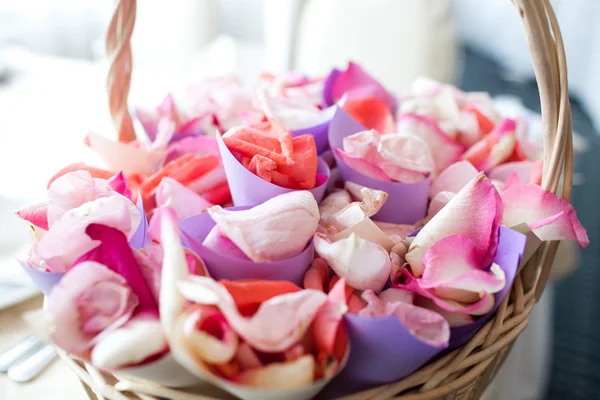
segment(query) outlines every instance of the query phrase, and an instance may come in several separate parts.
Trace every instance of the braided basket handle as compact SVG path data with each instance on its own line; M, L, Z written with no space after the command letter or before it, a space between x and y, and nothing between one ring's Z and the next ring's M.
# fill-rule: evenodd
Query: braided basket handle
M134 26L136 14L136 0L118 0L106 37L106 52L110 62L110 67L107 79L107 88L109 99L109 110L118 134L119 141L126 142L134 141L136 137L128 106L128 96L130 87L132 67L132 57L130 41Z
M573 167L573 150L570 101L569 103L566 59L563 41L556 16L549 0L512 0L519 12L531 56L540 96L543 130L543 171L542 188L561 196L568 202L571 198ZM531 282L524 282L527 286L535 287L535 296L539 300L548 279L559 242L550 242L546 247L539 274L530 274L527 279ZM559 193L559 183L562 183L562 192Z

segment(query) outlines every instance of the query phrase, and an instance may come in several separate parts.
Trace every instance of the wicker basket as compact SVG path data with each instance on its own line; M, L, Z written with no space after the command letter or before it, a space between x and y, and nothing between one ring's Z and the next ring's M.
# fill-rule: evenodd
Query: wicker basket
M528 316L545 287L559 242L551 242L543 244L517 274L510 295L503 301L494 318L463 346L429 364L402 380L348 396L343 399L377 400L395 398L407 400L446 399L479 399L508 355L514 341L527 325ZM568 98L567 69L563 43L557 20L549 0L512 0L521 18L532 59L540 94L544 133L544 170L542 187L556 194L560 184L563 199L570 201L573 169L573 152L570 103ZM115 12L107 39L107 50L112 57L112 64L109 76L110 109L122 140L127 140L131 121L126 105L131 69L131 52L129 41L135 17L135 0L121 0ZM61 353L62 357L78 376L91 399L105 399L116 400L165 398L175 400L200 400L233 398L227 394L210 387L193 393L159 386L150 382L123 380L101 373L89 365L78 362Z

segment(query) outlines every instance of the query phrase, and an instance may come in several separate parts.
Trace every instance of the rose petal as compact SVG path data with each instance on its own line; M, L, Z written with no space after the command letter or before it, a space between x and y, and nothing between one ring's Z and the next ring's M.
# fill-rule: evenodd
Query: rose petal
M272 363L266 366L249 370L237 376L235 380L239 383L244 385L272 390L291 390L309 385L313 382L315 371L315 361L312 355L305 355L293 361L289 361L281 363Z
M433 346L442 346L448 342L450 335L449 325L443 317L435 312L400 301L385 302L381 300L371 291L364 291L363 296L367 303L367 306L359 312L358 316L379 317L383 317L394 316L407 329L415 336L421 340Z
M209 214L219 227L222 233L238 246L251 260L258 262L265 262L283 260L296 256L302 252L317 228L319 219L318 206L312 194L307 191L296 191L280 195L248 210L236 211L229 211L217 206L208 209Z
M101 335L95 345L91 353L91 360L93 365L99 368L109 370L124 367L128 365L137 364L153 356L168 351L168 346L163 334L157 314L143 313L135 316L122 326Z
M313 322L313 335L317 348L326 354L333 354L335 349L336 340L342 319L347 310L346 301L346 284L343 278L336 282L334 286L330 291L327 298L327 302L323 305L317 314Z
M315 250L339 276L345 279L349 286L359 290L365 290L370 289L377 292L381 291L387 282L390 273L391 263L388 252L384 248L377 244L364 240L354 233L347 238L341 239L333 243L324 235L317 233L314 237Z
M397 166L410 171L424 173L429 173L435 170L435 165L431 149L427 143L419 137L399 134L388 134L382 136L379 144L378 149L382 157L387 161Z
M327 297L324 293L308 289L293 293L288 293L275 297L263 302L252 317L245 317L240 314L232 297L224 286L220 285L209 278L199 277L191 277L179 284L181 292L186 299L199 304L217 305L234 330L251 345L256 349L267 352L281 352L300 340L306 332L321 306L325 302Z
M434 301L424 297L419 297L416 302L416 305L433 311L439 314L443 317L448 321L450 327L456 327L468 325L474 323L474 318L469 315L461 313L450 312L436 305Z
M435 156L434 158L437 174L451 164L459 160L461 155L465 148L440 129L436 122L431 118L415 114L403 114L398 118L397 125L397 132L404 135L411 135L416 136L422 139L428 144L431 149L435 149Z
M383 101L375 97L367 97L353 98L351 97L344 101L342 108L359 123L367 129L373 129L379 132L384 133L390 132L393 128L393 117L387 104Z
M433 198L441 192L448 192L457 193L474 178L477 176L479 171L468 161L464 160L452 164L443 170L431 185L430 192L430 197Z
M382 85L365 71L357 63L349 62L346 71L338 71L335 77L331 91L331 97L334 103L346 95L350 98L355 98L374 97L379 99L384 102L391 112L394 113L397 107L396 101L392 94L387 91Z
M159 185L156 189L155 195L157 207L168 206L174 209L180 219L184 219L194 215L200 214L213 205L203 198L177 181L169 177L164 177Z
M484 292L495 293L503 289L506 282L504 274L500 268L494 264L491 272L482 270L477 263L476 242L468 236L458 235L453 235L440 240L430 247L423 259L424 273L419 282L420 287L424 289L450 288L479 293Z
M443 191L438 193L435 197L433 197L429 205L427 216L432 217L435 215L457 195L454 192Z
M226 254L231 257L240 259L249 260L249 259L239 247L221 232L219 226L215 226L209 233L206 237L202 245L214 251L222 254Z
M310 101L305 98L295 98L293 99L281 97L277 97L270 95L266 89L258 91L257 95L260 103L265 114L270 120L275 120L288 130L298 130L321 124L326 120L323 115L323 112Z
M528 184L514 184L502 190L501 194L504 205L504 224L510 227L523 223L527 223L534 233L542 240L548 241L553 240L577 240L582 249L589 245L589 240L585 229L577 218L575 210L569 203L549 192L544 191L540 186Z
M88 202L77 208L70 210L61 217L43 237L37 247L37 254L45 263L45 267L54 272L66 272L78 258L98 246L99 242L92 239L85 233L87 228L91 224L100 224L114 228L126 234L132 234L132 223L128 200L123 197L107 197Z
M133 199L131 191L127 187L127 183L124 174L120 172L109 179L108 178L108 183L110 187L116 192L131 200Z
M68 352L79 353L89 349L93 344L94 338L103 331L115 328L125 323L131 316L138 303L138 299L127 284L124 278L99 263L91 262L82 263L72 269L56 284L48 297L47 311L52 323L53 330L51 334L52 341Z
M193 357L209 364L224 364L229 362L236 356L239 340L237 334L232 330L222 313L212 307L204 306L197 306L187 312L182 322L182 334L183 340L187 349Z
M132 249L128 244L126 236L120 231L114 228L108 226L96 224L90 224L85 231L91 240L101 243L99 245L78 259L75 264L88 261L95 261L106 266L123 277L139 299L139 310L158 311L158 301L154 296L149 284L145 280Z
M320 222L323 226L327 226L331 217L339 212L347 206L352 203L352 199L347 191L343 190L336 190L323 199L319 205Z
M285 281L244 280L240 281L219 280L219 283L224 286L232 297L240 313L245 316L250 316L254 315L262 303L272 298L283 294L299 292L301 289L293 283Z
M481 173L469 183L421 229L410 245L406 258L414 275L418 277L423 274L422 260L429 248L437 241L451 235L459 234L471 237L475 241L478 266L484 268L489 265L496 251L498 243L498 232L502 216L502 202L500 196L494 187L484 174ZM475 225L472 221L478 221Z
M495 300L494 295L486 292L482 293L479 300L471 303L465 303L450 299L437 296L430 290L422 289L419 284L417 279L409 276L403 284L396 286L411 291L419 295L427 298L431 300L439 307L449 312L473 315L484 315L491 311L494 305Z
M29 204L21 208L16 211L16 215L20 218L28 222L34 226L43 230L48 230L48 208L49 202L46 200L43 201Z
M334 148L333 150L339 158L351 168L358 172L362 173L362 174L372 178L388 182L392 182L390 178L384 171L384 170L375 164L362 158L351 155L345 152L338 148Z

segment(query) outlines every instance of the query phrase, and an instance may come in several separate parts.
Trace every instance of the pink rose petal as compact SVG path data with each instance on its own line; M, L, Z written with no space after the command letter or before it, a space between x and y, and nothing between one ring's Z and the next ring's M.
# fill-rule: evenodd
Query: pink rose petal
M476 243L476 256L478 265L483 268L487 267L495 254L498 243L498 232L502 217L502 202L500 196L494 187L484 174L480 173L477 177L470 182L444 207L424 226L411 243L406 258L414 275L418 277L423 274L423 267L422 262L426 252L434 243L448 236L459 234L471 237Z
M456 193L445 191L441 191L436 196L431 199L428 209L427 216L432 217L435 215L455 197Z
M464 146L457 142L440 129L435 120L428 117L415 114L403 114L398 117L397 128L398 133L405 135L411 135L416 136L424 140L435 153L434 159L436 168L436 174L440 172L451 164L459 160L464 150Z
M30 223L36 227L46 231L49 229L48 224L48 208L49 202L46 200L43 201L29 204L23 207L16 211L17 216L22 219Z
M225 287L209 278L201 277L190 277L179 285L181 292L186 299L199 304L216 305L224 315L235 332L256 349L267 352L281 352L289 348L304 336L321 307L327 300L327 296L323 293L315 290L307 289L297 292L280 295L263 302L256 313L250 317L245 317L240 314L233 299Z
M132 201L132 195L131 191L127 187L127 183L124 174L120 172L109 179L108 178L108 183L111 189Z
M158 311L158 299L155 298L149 284L145 279L131 247L129 246L126 236L120 231L114 228L103 225L96 224L92 224L87 227L85 232L91 239L100 243L98 246L78 259L76 264L88 261L94 261L102 264L109 268L123 277L139 299L140 310L154 311Z
M369 289L377 292L381 291L387 282L390 274L391 264L389 254L382 246L360 238L355 232L347 238L341 239L332 243L326 235L318 234L314 235L314 243L316 252L322 257L338 276L345 279L348 285L359 290L365 290Z
M366 160L366 159L354 156L347 153L338 148L334 148L333 150L340 159L350 167L356 171L361 173L369 177L383 181L391 182L391 180L382 168L371 162Z
M138 313L124 325L100 335L91 353L91 359L92 363L95 367L108 370L121 368L126 366L139 364L162 353L166 353L168 346L162 331L158 315L154 313Z
M93 346L94 339L101 333L117 327L125 323L131 316L138 303L137 298L123 277L98 263L90 261L80 264L67 273L53 289L47 299L47 311L51 319L53 330L51 334L52 341L66 351L76 353L82 352Z
M362 295L367 302L367 306L357 314L360 316L377 317L383 317L394 316L408 330L416 337L425 342L433 346L439 347L445 344L449 341L450 333L449 325L442 316L434 312L403 301L382 301L371 291L365 291Z
M441 172L431 185L430 192L430 197L433 198L440 192L448 192L457 193L474 178L478 175L479 172L469 161L463 160L450 165Z
M240 259L249 260L249 259L239 247L233 243L230 239L223 235L219 227L215 226L209 233L202 244L204 246L214 251L222 254L226 254L231 257Z
M497 267L492 266L493 272L483 270L479 267L477 257L476 244L474 240L467 236L459 235L452 235L438 241L430 247L423 259L424 272L422 278L418 281L421 288L426 289L436 289L441 287L468 291L476 293L486 292L495 293L503 289L506 283L503 271Z
M583 249L589 245L589 241L586 230L581 224L572 205L552 193L544 191L540 186L529 184L519 184L515 183L505 188L501 193L502 200L504 204L504 213L503 220L504 224L510 227L526 222L532 230L543 241L557 240L576 240Z
M43 237L37 247L37 256L43 260L46 268L53 272L66 272L79 257L97 247L100 243L92 239L85 233L88 226L92 224L101 224L113 228L130 235L132 231L132 224L129 207L125 198L107 197L88 202L77 208L70 210L54 223L51 228Z
M349 61L347 69L339 74L332 88L332 98L334 102L340 99L346 94L351 98L375 97L383 101L391 111L395 111L396 105L396 100L383 86L367 73L357 64Z
M317 229L319 218L318 206L312 194L307 191L294 191L277 196L259 205L247 210L229 211L218 206L209 208L208 212L223 234L239 247L247 257L256 262L265 262L283 260L296 256L304 250Z
M336 282L333 288L329 291L327 301L321 308L314 319L313 326L313 336L318 349L326 354L333 354L336 340L342 319L348 308L346 305L346 281L342 278Z
M323 199L319 205L320 219L320 224L326 227L329 223L329 219L333 216L352 203L352 199L350 195L347 191L343 190L336 190Z
M200 214L213 205L202 197L175 180L169 177L164 177L156 190L155 195L157 207L168 206L174 209L180 219L184 219L194 215Z

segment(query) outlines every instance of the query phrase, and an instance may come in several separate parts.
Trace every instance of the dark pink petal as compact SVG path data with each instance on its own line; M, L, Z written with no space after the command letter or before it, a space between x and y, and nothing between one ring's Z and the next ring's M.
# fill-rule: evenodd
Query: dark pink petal
M347 94L351 98L376 97L385 103L392 112L395 112L396 102L394 98L383 86L367 73L357 64L350 62L346 70L337 75L332 88L332 101L337 101Z
M544 190L539 185L525 184L512 184L504 189L501 194L504 205L504 224L510 227L523 223L527 223L534 233L542 240L548 241L553 240L577 240L582 249L590 245L586 230L581 224L572 205L553 194Z
M141 310L158 310L158 303L144 277L140 267L127 240L127 237L119 230L104 225L92 224L86 229L86 233L92 240L100 242L100 245L81 257L75 264L87 261L94 261L104 265L123 277L136 295L138 297Z
M453 235L440 240L430 247L423 259L424 273L419 282L420 287L426 289L436 289L441 287L468 291L476 293L486 292L495 293L503 289L506 284L504 274L496 265L493 271L482 270L477 262L476 242L469 237L461 235Z
M403 114L399 116L397 124L397 130L399 134L416 136L424 140L435 153L434 159L436 168L436 174L440 172L451 164L459 160L465 148L441 130L436 121L431 118L425 116L414 114Z
M418 277L423 274L423 258L430 247L439 240L452 235L467 235L476 242L476 256L478 265L482 268L489 266L495 254L498 243L499 229L502 218L502 201L496 189L482 172L470 182L459 192L424 226L411 243L406 258L414 275Z
M127 183L124 174L120 172L109 179L108 178L108 183L111 189L132 201L132 195L131 191L127 187Z
M49 202L46 200L40 202L29 204L23 207L16 211L17 216L22 219L29 222L36 227L45 230L49 230L48 223L48 206Z

